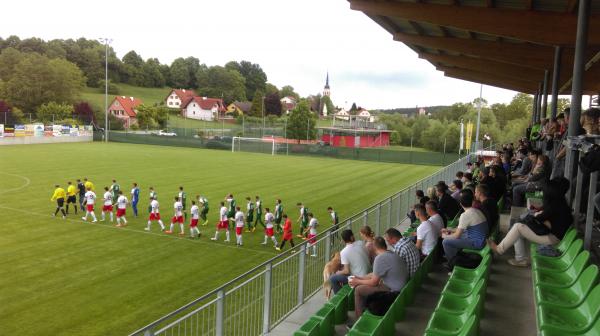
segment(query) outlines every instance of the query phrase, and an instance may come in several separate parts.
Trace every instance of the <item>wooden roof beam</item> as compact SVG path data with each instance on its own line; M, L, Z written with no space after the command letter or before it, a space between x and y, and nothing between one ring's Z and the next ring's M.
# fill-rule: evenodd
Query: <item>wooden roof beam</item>
M444 76L451 78L460 80L473 82L478 84L482 84L486 85L514 91L527 93L534 92L529 88L521 87L514 84L508 83L500 83L492 81L475 79L473 78L465 77L464 75L453 73L455 72L447 71L449 72L444 72Z
M506 9L442 5L426 3L396 2L379 2L360 0L350 0L350 9L362 11L370 15L380 15L401 18L416 21L420 21L493 35L502 36L552 46L573 46L575 43L577 16L571 13L561 13L545 11L529 11ZM600 15L591 15L589 22L589 32L600 31ZM600 34L589 34L588 45L600 45Z
M526 78L536 82L544 78L544 70L532 68L520 65L512 64L490 60L483 59L464 56L440 55L421 53L419 57L426 60L453 66L491 74L502 74L519 78Z
M539 83L531 82L513 78L503 78L493 77L487 74L482 73L466 69L452 67L438 66L436 69L443 72L447 75L460 79L471 81L503 88L525 92L533 92L537 91Z

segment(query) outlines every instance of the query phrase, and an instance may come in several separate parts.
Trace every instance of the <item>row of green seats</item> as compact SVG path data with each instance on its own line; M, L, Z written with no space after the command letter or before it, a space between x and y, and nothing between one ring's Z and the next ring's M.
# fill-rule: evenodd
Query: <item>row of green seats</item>
M492 258L490 249L487 247L480 250L474 250L471 252L480 254L483 257L478 267L474 269L469 269L457 266L454 268L452 273L442 292L440 299L428 323L425 333L426 336L476 336L479 332L479 321L483 314L484 301Z
M297 336L326 336L335 334L334 329L336 324L343 324L347 319L347 312L354 309L354 290L347 285L345 285L318 311L293 334Z
M562 254L558 257L551 257L538 254L536 246L531 249L534 294L536 303L537 323L541 336L566 336L583 335L600 336L600 287L598 283L599 271L596 265L590 265L588 251L582 251L583 241L577 238L575 229L570 229L556 247Z

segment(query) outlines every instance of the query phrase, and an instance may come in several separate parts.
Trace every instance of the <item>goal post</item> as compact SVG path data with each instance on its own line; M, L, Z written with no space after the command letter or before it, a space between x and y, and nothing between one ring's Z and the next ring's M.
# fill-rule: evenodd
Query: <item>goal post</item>
M242 143L247 143L250 148L257 148L262 149L262 144L270 144L271 155L275 155L276 151L276 143L275 138L261 138L239 137L232 137L232 141L231 148L232 152L235 152L236 150L241 151ZM254 146L250 145L254 143ZM263 152L260 149L259 152Z

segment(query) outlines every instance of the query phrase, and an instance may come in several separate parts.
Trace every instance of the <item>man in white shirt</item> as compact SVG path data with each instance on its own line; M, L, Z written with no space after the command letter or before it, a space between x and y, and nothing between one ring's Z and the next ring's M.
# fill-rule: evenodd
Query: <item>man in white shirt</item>
M312 246L313 250L312 257L316 257L317 256L316 249L317 251L316 243L316 239L318 222L316 218L314 218L313 212L309 212L308 215L308 220L309 218L308 225L308 234L307 239L309 242L309 246ZM308 248L306 251L307 255L309 253Z
M111 191L110 192L109 187L104 187L105 192L103 196L103 200L104 202L101 215L101 221L105 221L105 215L107 212L110 213L110 221L113 222L113 195Z
M265 234L263 243L260 244L265 245L267 244L268 237L269 239L270 237L273 242L276 248L278 244L276 239L274 235L274 228L275 216L271 213L269 208L265 208Z
M91 187L88 187L86 192L84 196L85 200L84 202L86 206L86 213L84 217L81 218L86 222L88 214L89 216L90 214L93 220L93 223L97 222L97 219L94 212L94 206L96 198L96 194L91 190Z
M438 205L436 201L430 201L426 202L425 207L427 214L429 218L429 221L433 226L439 238L441 235L441 231L444 227L444 224L442 216L438 213Z
M242 239L242 235L243 229L245 222L245 217L243 212L241 211L239 206L236 206L236 212L234 216L234 218L236 229L236 246L242 246L243 244Z
M127 221L125 216L127 204L128 204L128 200L123 194L121 190L118 191L117 205L116 222L116 226L119 227L125 226L127 225ZM121 224L121 219L123 222L123 224Z
M159 202L154 197L150 197L150 212L149 217L145 231L150 231L151 223L152 221L156 221L158 222L160 226L162 231L164 231L165 227L161 219L159 209Z
M179 197L175 197L174 199L175 201L173 205L174 211L174 215L172 218L170 225L170 230L164 232L167 234L169 234L173 233L174 225L175 223L179 223L180 228L180 232L179 235L184 235L184 223L183 206L181 201Z
M199 208L196 204L196 201L192 200L192 206L190 210L191 214L190 231L190 236L191 238L200 237L200 232L198 228L197 227L199 219L200 212Z
M414 208L416 216L421 223L417 228L417 235L416 246L420 251L422 256L426 256L430 254L436 246L439 234L435 227L428 219L425 207L421 204L416 204Z
M357 244L352 231L348 229L341 232L341 236L346 246L342 250L340 253L343 269L337 272L329 278L331 283L333 292L336 293L342 288L342 286L348 283L348 278L350 275L357 276L365 276L370 273L371 267L366 249L361 244Z
M226 236L226 240L225 238L224 242L229 242L230 240L229 225L228 214L228 210L226 206L225 208L225 202L221 201L220 204L221 206L219 212L219 221L217 225L217 229L215 233L215 235L211 240L215 241L218 239L218 235L220 230L225 230Z

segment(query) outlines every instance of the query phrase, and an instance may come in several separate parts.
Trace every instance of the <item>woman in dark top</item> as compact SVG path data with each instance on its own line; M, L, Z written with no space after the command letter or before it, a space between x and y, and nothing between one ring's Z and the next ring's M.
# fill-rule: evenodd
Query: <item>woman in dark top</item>
M563 177L559 177L550 181L545 185L544 190L543 209L534 214L535 221L529 221L538 223L530 224L535 226L535 233L528 225L521 223L514 224L505 237L497 246L493 241L489 240L488 243L493 251L498 254L502 254L514 245L515 251L515 259L508 259L508 263L514 266L524 267L528 266L529 262L526 257L526 253L525 240L544 245L555 245L563 238L566 232L571 225L573 220L571 210L564 196L569 187L569 182Z
M513 206L521 207L525 206L525 195L528 190L540 190L543 188L547 181L551 172L548 157L545 155L540 155L537 161L530 174L526 179L524 183L513 186Z

